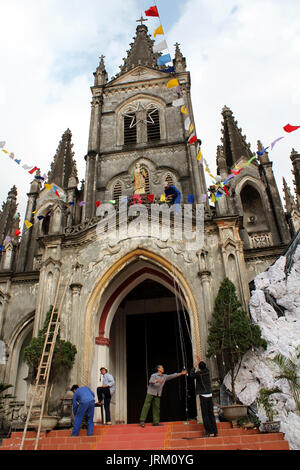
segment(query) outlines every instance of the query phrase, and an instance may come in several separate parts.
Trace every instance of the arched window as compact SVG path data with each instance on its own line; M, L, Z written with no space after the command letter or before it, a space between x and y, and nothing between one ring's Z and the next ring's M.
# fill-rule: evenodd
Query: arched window
M147 111L147 138L149 142L153 141L157 141L161 139L160 132L160 127L159 110L156 108Z
M266 221L266 216L259 192L250 184L246 184L243 188L240 195L243 208L243 215L244 225L248 233L257 232L268 231L269 229L268 225Z
M119 198L121 197L122 193L122 187L120 182L118 181L117 181L114 186L113 191L113 200L116 200L114 201L119 202Z
M124 115L124 145L136 144L137 140L137 129L136 124L137 126L136 118L136 114L133 112Z

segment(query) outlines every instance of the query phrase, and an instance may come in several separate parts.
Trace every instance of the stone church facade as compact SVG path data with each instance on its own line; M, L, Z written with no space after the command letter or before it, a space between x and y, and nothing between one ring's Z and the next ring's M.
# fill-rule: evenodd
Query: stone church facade
M28 369L23 359L24 348L43 325L46 313L54 300L59 278L63 287L68 285L61 318L61 337L75 344L78 352L67 384L89 385L95 393L99 382L99 367L106 366L116 379L116 392L112 406L113 422L123 423L134 421L134 412L129 412L131 389L131 368L138 375L139 349L133 350L143 334L140 318L147 318L149 327L152 315L161 320L170 312L185 312L190 334L187 366L196 353L206 359L208 325L219 286L226 275L233 281L243 306L247 309L249 297L249 283L279 257L300 227L300 154L292 149L291 160L295 181L296 201L284 180L285 211L282 205L268 153L255 160L230 182L230 197L224 196L214 204L210 202L203 164L197 162L195 145L189 145L180 108L171 105L177 94L165 86L172 76L156 65L158 54L153 53L153 43L144 24L137 27L136 34L119 73L109 81L102 56L96 72L92 92L91 115L85 180L79 183L72 145L72 135L69 129L63 134L48 175L48 182L58 186L60 197L48 190L35 178L30 187L25 219L34 223L30 231L24 227L20 241L13 235L19 223L17 211L17 189L12 187L0 213L1 239L12 236L1 256L0 273L0 381L14 385L14 393L19 401L25 401L28 387ZM133 193L132 175L137 162L146 172L146 193L154 195L156 202L164 191L164 183L169 180L181 191L183 204L187 203L189 193L194 195L195 203L204 205L204 244L194 251L186 251L183 243L149 237L128 237L116 242L108 237L99 237L97 231L98 218L96 202L117 201L114 207L118 212L118 197L131 197ZM223 181L234 167L248 161L254 155L230 109L225 106L222 111L222 138L217 150L217 171ZM165 332L161 332L159 319L152 335L145 336L146 350L142 350L146 358L145 375L149 374L157 359L154 352L147 358L151 343L162 343L174 355L178 349ZM192 121L191 81L184 57L176 44L174 67ZM209 361L214 378L218 377L217 365ZM62 388L55 392L57 400L62 397L66 389ZM143 390L138 399L143 402ZM258 141L258 150L264 148Z

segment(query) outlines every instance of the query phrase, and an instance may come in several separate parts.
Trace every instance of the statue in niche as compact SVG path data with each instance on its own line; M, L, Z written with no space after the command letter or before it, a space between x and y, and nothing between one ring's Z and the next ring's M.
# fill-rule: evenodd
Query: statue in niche
M147 174L144 168L141 168L140 164L136 162L135 168L133 174L134 190L134 194L145 194L146 192L146 180Z

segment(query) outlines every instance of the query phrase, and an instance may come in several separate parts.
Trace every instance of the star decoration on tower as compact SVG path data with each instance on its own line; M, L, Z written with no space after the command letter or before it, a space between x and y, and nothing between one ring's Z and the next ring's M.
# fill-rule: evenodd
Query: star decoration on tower
M158 110L158 109L155 105L151 104L146 107L140 102L138 102L137 105L132 105L127 108L125 113L122 113L123 117L128 117L132 119L130 124L129 127L130 129L137 125L140 121L141 122L145 124L149 123L154 125L155 123L153 119L152 114ZM137 119L136 114L140 111L145 111L146 117L146 119Z

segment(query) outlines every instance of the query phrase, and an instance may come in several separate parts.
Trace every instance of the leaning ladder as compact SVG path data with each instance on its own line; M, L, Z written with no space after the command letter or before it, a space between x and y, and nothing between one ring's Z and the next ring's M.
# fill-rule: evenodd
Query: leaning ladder
M60 274L54 302L46 334L41 357L35 382L35 385L30 404L19 450L22 450L25 440L28 427L32 413L33 405L37 395L38 390L42 388L42 402L40 415L34 450L37 450L38 446L41 429L42 419L44 411L48 384L52 360L56 341L59 329L59 322L65 295L68 287L71 281L72 274L62 291L61 293L61 272ZM60 292L61 294L61 298L58 310L57 311L56 307Z

